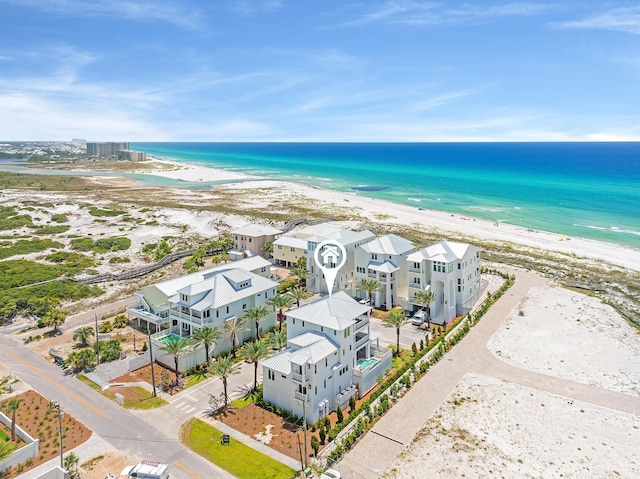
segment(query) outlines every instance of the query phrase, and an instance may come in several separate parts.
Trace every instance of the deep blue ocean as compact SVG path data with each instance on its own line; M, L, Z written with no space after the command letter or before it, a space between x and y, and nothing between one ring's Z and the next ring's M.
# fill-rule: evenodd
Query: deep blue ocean
M622 143L134 143L131 148L144 151L153 156L240 172L262 177L288 180L388 200L418 208L433 209L540 230L640 247L640 142Z

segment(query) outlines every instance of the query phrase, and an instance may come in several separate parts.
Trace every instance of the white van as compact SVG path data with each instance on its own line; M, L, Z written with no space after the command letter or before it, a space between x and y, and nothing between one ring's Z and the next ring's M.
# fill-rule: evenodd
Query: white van
M169 474L168 465L160 462L150 461L143 461L134 466L127 466L121 473L121 477L125 478L148 479L169 479Z

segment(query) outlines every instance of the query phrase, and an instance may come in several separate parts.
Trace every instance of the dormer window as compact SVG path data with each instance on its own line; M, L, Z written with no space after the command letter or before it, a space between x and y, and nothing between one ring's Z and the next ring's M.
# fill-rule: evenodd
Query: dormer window
M180 300L183 302L188 302L188 296L185 294L180 294Z

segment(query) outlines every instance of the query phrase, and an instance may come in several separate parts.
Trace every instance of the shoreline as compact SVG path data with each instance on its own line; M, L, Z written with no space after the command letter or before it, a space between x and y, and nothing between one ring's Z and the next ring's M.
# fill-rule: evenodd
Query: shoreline
M265 188L277 190L290 195L301 195L315 201L356 209L364 216L374 222L387 223L397 219L399 223L409 226L415 224L464 236L484 240L515 243L548 251L552 251L591 259L608 261L619 266L640 271L640 250L630 246L579 237L574 237L503 223L492 222L482 219L458 215L440 210L420 209L385 200L361 196L357 192L349 193L326 189L312 185L281 180L265 179L245 174L230 172L225 170L153 157L153 161L174 165L182 169L174 171L149 172L144 174L156 175L186 181L201 182L205 181L228 180L229 183L216 186L212 189L236 190Z

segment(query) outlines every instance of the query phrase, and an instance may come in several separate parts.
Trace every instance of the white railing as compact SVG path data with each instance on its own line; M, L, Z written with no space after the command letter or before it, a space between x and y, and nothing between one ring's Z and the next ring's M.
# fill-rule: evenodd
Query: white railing
M407 271L415 273L419 273L421 272L421 268L413 268L411 267L407 269L409 270Z
M308 400L308 398L306 394L295 391L294 394L294 398L302 401L307 402Z
M293 372L291 374L293 380L302 383L306 383L309 381L307 377L306 379L302 374Z
M367 317L360 319L356 319L355 330L356 331L360 330L362 328L370 323L370 320L368 316Z
M368 334L358 340L356 340L355 347L356 350L365 345L366 345L369 340L369 336Z

